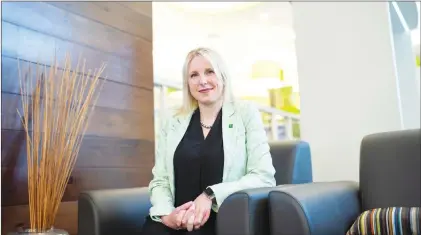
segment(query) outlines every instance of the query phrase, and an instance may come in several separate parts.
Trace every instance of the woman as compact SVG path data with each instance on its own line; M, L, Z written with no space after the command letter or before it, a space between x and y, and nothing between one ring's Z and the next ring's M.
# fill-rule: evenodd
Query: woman
M230 81L223 63L217 53L207 48L199 48L188 53L183 69L183 105L177 113L168 118L159 135L155 164L152 170L153 178L149 186L149 191L152 205L150 212L143 229L143 235L175 235L190 234L211 235L215 234L216 214L220 205L230 194L244 189L275 186L274 176L275 172L260 114L258 110L251 105L241 101L234 101L230 87Z

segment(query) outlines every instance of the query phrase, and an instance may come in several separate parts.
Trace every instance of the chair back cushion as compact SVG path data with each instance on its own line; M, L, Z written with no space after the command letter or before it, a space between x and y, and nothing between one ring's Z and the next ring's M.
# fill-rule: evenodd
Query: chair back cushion
M399 207L421 207L421 166L420 145L421 133L420 129L412 129L410 130L405 130L374 134L366 136L363 140L361 145L360 166L360 184L362 207L363 211L376 208Z
M303 141L274 141L269 143L274 167L276 171L275 175L276 183L277 185L286 184L294 184L307 183L312 182L312 168L310 147L308 143Z

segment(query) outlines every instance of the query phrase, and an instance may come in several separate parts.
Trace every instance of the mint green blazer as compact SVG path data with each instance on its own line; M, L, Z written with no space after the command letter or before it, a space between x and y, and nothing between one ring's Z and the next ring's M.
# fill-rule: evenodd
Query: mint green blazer
M222 115L224 154L224 166L222 183L211 185L210 186L215 194L217 205L212 208L216 213L219 207L226 198L233 193L244 189L275 186L275 180L274 176L275 172L265 131L260 113L256 107L250 103L245 101L224 102L222 109ZM160 222L160 216L167 215L171 213L174 209L174 183L173 160L174 153L179 143L183 137L189 124L192 114L181 116L170 116L163 121L163 126L159 134L155 157L155 164L152 170L153 178L149 185L149 193L152 206L150 209L150 215L153 220Z

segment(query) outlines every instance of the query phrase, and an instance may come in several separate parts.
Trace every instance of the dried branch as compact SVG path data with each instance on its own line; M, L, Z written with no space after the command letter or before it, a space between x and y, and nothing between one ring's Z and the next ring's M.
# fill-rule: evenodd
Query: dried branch
M80 70L80 63L72 70L70 57L67 53L63 69L58 69L57 61L47 70L46 66L37 65L35 77L31 77L31 67L27 71L28 76L23 77L19 66L20 85L22 97L23 115L18 111L26 133L27 141L28 192L29 196L30 229L34 231L44 231L53 227L58 209L66 188L67 183L75 165L82 141L88 126L91 113L98 97L100 85L100 77L105 68L105 63L92 74L91 69L85 74L85 60Z

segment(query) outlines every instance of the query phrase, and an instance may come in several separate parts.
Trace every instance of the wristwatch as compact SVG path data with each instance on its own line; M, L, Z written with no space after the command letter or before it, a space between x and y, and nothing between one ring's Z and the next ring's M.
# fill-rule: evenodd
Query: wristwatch
M213 202L211 203L215 205L217 204L216 201L215 195L213 191L210 187L207 187L204 191L203 193Z

